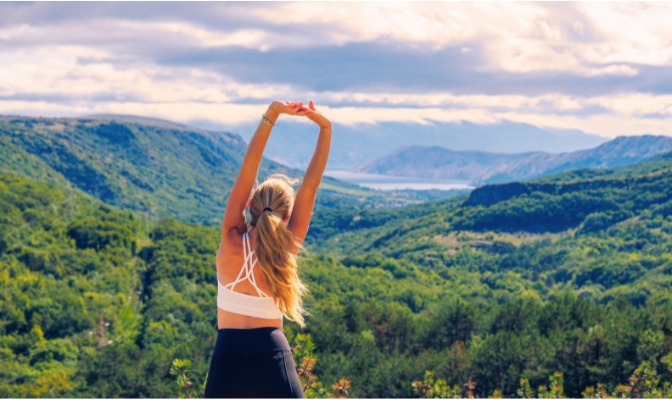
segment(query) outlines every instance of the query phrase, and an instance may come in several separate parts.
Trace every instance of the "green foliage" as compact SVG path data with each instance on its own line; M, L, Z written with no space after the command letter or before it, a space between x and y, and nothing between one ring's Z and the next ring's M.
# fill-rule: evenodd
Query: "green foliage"
M582 394L584 398L669 398L672 394L672 384L666 382L661 386L659 377L655 368L650 362L644 361L633 373L628 380L628 384L620 384L616 386L612 394L608 392L604 384L600 383L585 389ZM422 398L458 398L462 397L459 385L455 385L453 390L448 386L444 380L440 379L435 380L432 371L425 371L424 381L414 381L412 385L417 394ZM550 383L539 387L536 397L527 378L521 378L517 394L519 398L567 398L564 394L564 386L563 373L557 371L548 377ZM472 398L470 391L476 384L470 379L465 385L468 389L466 397ZM501 390L495 388L489 398L502 398L503 394ZM671 372L668 359L672 358L672 353L666 357L667 373Z
M524 398L526 399L530 398L534 398L534 393L531 387L527 378L521 378L520 381L520 387L517 391L517 393L520 398Z
M0 206L6 211L0 222L0 234L4 244L0 259L0 351L3 359L0 375L0 389L5 397L51 397L68 396L103 397L168 396L170 392L166 385L169 361L175 356L180 357L179 348L140 347L145 308L149 296L143 279L146 273L146 251L137 251L138 246L151 247L150 233L153 229L151 220L98 203L77 194L70 195L47 185L35 183L14 175L0 174ZM205 367L199 366L196 370L200 373Z
M464 205L465 197L396 210L364 211L317 210L307 254L300 255L300 273L311 291L305 300L311 316L304 332L291 322L285 324L290 342L301 345L294 352L309 396L412 397L423 384L441 395L479 396L532 397L533 389L544 385L538 396L669 396L672 383L672 297L672 220L666 171L658 162L655 173L595 176L587 183L575 176L566 190L556 181L533 183L555 188L535 194L518 195L491 205ZM177 395L171 368L173 360L190 360L182 383L192 382L189 396L200 397L216 335L216 282L214 260L221 236L217 228L185 224L173 219L157 219L105 205L79 193L36 182L11 174L0 174L0 397L167 397ZM495 217L498 212L533 219L547 211L563 216L551 232L525 232L527 221L517 225L516 231L507 232ZM567 214L578 204L616 204L614 209L587 210L581 218ZM474 216L493 223L473 231L455 227ZM104 131L99 140L133 140L124 129ZM632 213L605 223L599 222L621 211ZM428 381L423 371L434 371L439 379ZM509 214L501 203L516 204ZM330 391L318 382L334 382ZM561 225L572 229L554 232Z
M313 370L318 359L314 353L315 347L309 334L299 334L293 335L290 329L285 329L285 333L289 341L293 344L292 348L293 356L299 378L304 394L305 398L325 398L328 394L326 390Z
M422 381L416 381L412 382L412 386L415 392L420 395L421 398L463 398L462 391L459 385L455 385L452 388L447 385L445 381L441 379L435 380L432 371L426 371Z
M663 382L659 374L656 361L644 361L633 373L625 384L618 384L610 395L604 383L599 383L595 386L588 387L582 394L584 398L668 398L672 397L672 384L668 381ZM662 359L661 371L668 376L672 371L672 352Z
M170 369L170 374L175 377L175 382L174 382L178 397L179 398L192 398L191 388L193 383L189 379L189 370L191 366L191 361L187 359L174 359Z
M550 382L548 386L540 386L537 393L539 398L565 398L563 386L564 386L563 374L559 372L556 372L552 375L548 377Z

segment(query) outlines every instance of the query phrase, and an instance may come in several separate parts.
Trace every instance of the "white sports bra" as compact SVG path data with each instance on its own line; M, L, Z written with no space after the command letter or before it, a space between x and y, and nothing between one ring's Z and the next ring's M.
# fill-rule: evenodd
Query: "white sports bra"
M234 281L223 286L217 277L218 287L217 305L220 309L234 313L264 319L275 319L282 318L282 313L276 305L274 299L266 294L257 286L253 271L254 266L257 262L256 258L252 261L254 251L250 248L249 233L244 233L243 238L244 262L240 272ZM249 295L233 291L236 284L247 279L256 290L259 296Z

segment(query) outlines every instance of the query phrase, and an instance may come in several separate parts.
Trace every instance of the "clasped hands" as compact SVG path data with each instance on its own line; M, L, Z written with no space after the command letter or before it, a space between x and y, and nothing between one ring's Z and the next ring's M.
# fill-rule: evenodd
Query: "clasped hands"
M274 101L269 108L279 115L280 114L286 114L296 116L304 116L317 124L324 129L331 128L331 123L322 113L315 109L313 102L309 100L309 105L306 107L302 102Z

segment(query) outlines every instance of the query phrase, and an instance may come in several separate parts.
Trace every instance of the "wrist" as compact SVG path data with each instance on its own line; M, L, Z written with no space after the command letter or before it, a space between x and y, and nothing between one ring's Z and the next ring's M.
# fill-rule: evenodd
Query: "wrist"
M275 123L277 120L280 114L273 106L273 103L272 105L268 107L268 108L264 114L266 118L268 118L271 122Z
M321 129L331 129L332 127L332 125L330 121L323 121L317 122L316 120L316 122Z
M330 129L332 126L331 121L325 118L321 115L317 115L313 114L310 118L313 122L317 124L321 129Z

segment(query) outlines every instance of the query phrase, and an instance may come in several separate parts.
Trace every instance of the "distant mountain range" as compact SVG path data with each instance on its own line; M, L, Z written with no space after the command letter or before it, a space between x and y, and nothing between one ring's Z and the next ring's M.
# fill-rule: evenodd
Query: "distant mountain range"
M561 153L532 152L512 154L471 151L455 151L436 146L430 147L412 146L402 148L388 155L354 168L354 172L399 176L453 180L464 180L476 183L490 183L529 179L579 168L611 168L630 165L664 152L672 151L672 137L644 135L638 136L619 137L592 149Z
M343 125L335 121L331 152L328 165L329 170L348 170L357 166L386 155L402 146L438 146L458 151L469 150L476 151L518 153L538 151L553 152L568 152L592 148L610 140L604 137L588 134L578 130L566 130L542 129L532 125L508 122L504 122L497 124L445 123L434 122L430 124L390 123ZM317 131L313 124L295 122L289 118L279 120L271 136L265 156L272 160L294 168L305 169L314 149ZM210 129L224 129L240 134L243 139L249 140L256 126L223 127L214 125L202 124L200 126Z

